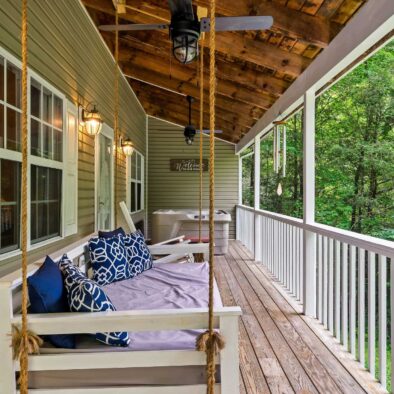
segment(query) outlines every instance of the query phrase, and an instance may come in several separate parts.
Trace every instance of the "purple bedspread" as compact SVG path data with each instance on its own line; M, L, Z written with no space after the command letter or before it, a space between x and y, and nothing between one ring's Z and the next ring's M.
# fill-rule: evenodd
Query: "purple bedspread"
M134 278L114 283L104 286L105 291L118 311L124 310L184 309L189 308L199 308L208 306L208 278L209 268L208 263L175 263L173 264L158 264ZM131 343L128 348L117 348L101 344L94 340L92 336L80 336L77 342L77 348L71 352L95 351L162 350L194 349L196 336L202 331L196 330L130 332ZM221 307L222 303L218 289L215 282L214 302L216 307ZM44 353L52 352L60 349L44 349ZM62 349L68 353L70 350Z
M141 310L164 309L178 309L208 307L208 278L209 268L208 263L190 263L174 264L160 264L136 277L131 279L113 283L104 287L107 294L115 306L117 310ZM195 347L195 338L199 331L193 330L183 331L163 331L130 333L131 342L130 347L134 350L188 349ZM222 306L220 296L216 287L215 296L215 306Z

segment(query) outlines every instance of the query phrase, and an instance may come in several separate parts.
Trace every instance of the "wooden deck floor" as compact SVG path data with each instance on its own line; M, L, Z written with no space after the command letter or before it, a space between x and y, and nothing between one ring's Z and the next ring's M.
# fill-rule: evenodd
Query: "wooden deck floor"
M241 393L326 393L357 393L384 392L371 380L366 383L365 376L369 376L364 371L364 380L360 383L343 363L329 350L339 346L332 341L332 346L307 324L307 319L300 315L296 308L273 283L269 274L261 263L254 262L249 252L238 241L231 241L227 256L217 256L215 273L222 298L225 305L239 305L244 312L240 322L240 351Z

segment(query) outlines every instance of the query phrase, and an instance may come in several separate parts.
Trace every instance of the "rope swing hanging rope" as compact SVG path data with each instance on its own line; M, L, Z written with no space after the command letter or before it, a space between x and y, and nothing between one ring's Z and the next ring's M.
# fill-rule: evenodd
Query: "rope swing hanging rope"
M117 228L117 199L118 195L117 191L118 177L118 173L117 169L118 165L118 151L119 129L119 68L118 64L119 56L119 33L117 29L115 31L115 54L114 77L114 137L115 141L114 158L114 214L115 228ZM115 23L118 27L119 20L118 13L116 9L115 16Z
M202 241L202 223L203 189L203 113L204 109L203 105L204 95L204 53L202 44L201 43L200 54L200 74L199 78L200 86L200 115L199 124L200 128L199 143L199 243L203 242ZM203 40L204 36L200 39Z
M214 193L214 164L215 140L214 136L215 124L215 95L216 87L215 64L215 17L216 7L215 0L210 0L210 16L211 28L209 37L210 57L210 77L209 84L210 88L209 97L210 121L209 156L209 315L208 330L200 335L197 339L196 346L197 350L206 352L207 364L207 394L214 394L216 365L215 360L216 355L220 350L224 348L224 340L219 332L214 330L214 296L213 292L214 288Z
M27 161L28 153L28 132L27 97L27 86L28 82L27 73L27 40L28 30L27 7L27 0L22 0L22 20L21 39L22 61L22 129L21 138L22 158L21 213L21 239L22 261L21 265L22 275L22 298L21 309L22 315L21 322L21 328L13 325L12 340L12 344L13 356L15 360L19 359L20 366L19 389L21 394L28 394L28 354L39 353L39 348L42 344L42 339L28 329L27 313L28 303L27 268L27 206L28 202L27 197L27 179L28 165Z

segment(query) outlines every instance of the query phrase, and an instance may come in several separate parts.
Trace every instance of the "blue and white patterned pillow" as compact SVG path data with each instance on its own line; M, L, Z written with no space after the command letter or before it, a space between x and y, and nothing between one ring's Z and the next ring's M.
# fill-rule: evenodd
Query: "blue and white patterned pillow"
M126 251L127 260L129 268L129 273L130 277L133 277L148 269L152 268L153 264L153 259L151 254L147 246L143 235L140 231L136 231L123 237Z
M65 287L67 292L67 297L71 312L91 312L114 311L116 310L114 306L104 291L93 281L87 278L78 267L76 267L68 258L65 254L59 262L59 267L63 274ZM125 347L129 345L130 341L129 336L127 332L109 332L105 333L96 333L95 339L108 345Z
M93 279L101 286L114 282L130 278L126 255L125 245L122 236L116 236L108 239L95 237L89 240L89 248L93 272Z

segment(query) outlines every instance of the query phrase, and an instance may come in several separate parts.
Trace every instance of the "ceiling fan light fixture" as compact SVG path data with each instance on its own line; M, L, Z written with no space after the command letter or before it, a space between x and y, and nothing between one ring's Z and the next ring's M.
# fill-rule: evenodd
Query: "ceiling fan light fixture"
M170 33L172 41L173 47L173 55L180 63L185 64L191 63L193 61L198 57L199 51L199 47L198 42L200 35L200 26L198 20L191 21L189 20L185 20L175 21L173 20L170 27Z
M192 145L196 134L196 130L194 126L190 125L189 125L185 127L184 131L185 141L187 145Z

